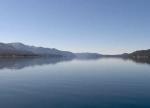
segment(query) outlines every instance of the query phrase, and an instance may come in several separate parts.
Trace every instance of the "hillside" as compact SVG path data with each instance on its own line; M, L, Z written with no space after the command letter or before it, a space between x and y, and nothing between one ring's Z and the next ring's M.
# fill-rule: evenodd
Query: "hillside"
M150 58L150 49L146 50L144 50L136 51L128 55L131 57L134 58Z
M97 53L73 53L75 54L77 58L82 59L91 59L98 58L102 57L102 55Z
M112 58L110 57L117 58L123 58L128 57L128 54L127 53L115 55L106 55L95 53L73 53L76 55L77 59L92 59L105 58Z
M52 48L47 48L41 47L31 46L20 43L10 43L7 45L10 45L17 49L18 50L30 51L34 53L39 55L40 53L40 55L43 54L47 54L60 55L66 57L75 57L75 56L72 52L66 51L62 51Z
M31 56L38 56L32 52L28 51L17 50L17 49L10 45L4 43L0 43L0 57L19 57L17 56L21 57L20 56L24 57Z
M3 43L0 43L0 50L16 50L13 46Z

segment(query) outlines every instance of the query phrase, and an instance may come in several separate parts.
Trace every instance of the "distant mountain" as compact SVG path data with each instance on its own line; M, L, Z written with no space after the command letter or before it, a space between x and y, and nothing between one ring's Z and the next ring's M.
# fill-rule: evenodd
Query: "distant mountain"
M16 50L13 46L3 43L0 43L0 50Z
M76 57L80 59L80 58L85 59L94 59L106 57L126 57L129 55L127 53L115 55L106 55L95 53L73 53L77 56Z
M18 56L38 56L32 52L28 51L17 50L17 49L10 45L4 43L0 43L0 57L4 57L15 56L13 55Z
M0 57L7 57L11 56L11 57L15 55L16 56L26 56L24 57L31 56L35 56L46 57L44 56L53 57L68 57L73 58L75 57L79 59L98 59L104 57L114 57L119 58L117 57L122 58L150 58L150 49L146 50L135 51L135 52L128 54L127 53L115 55L106 55L95 53L73 53L68 51L64 51L58 50L54 48L48 48L32 46L26 45L22 43L10 43L6 44L4 43L0 43Z
M136 51L128 55L131 57L134 58L150 58L150 49L146 50L144 50Z
M128 54L127 53L123 53L123 54L111 55L103 55L103 57L115 57L117 58L120 57L118 58L122 57L120 58L128 57Z
M82 59L93 59L102 57L103 55L96 53L73 53L75 54L77 58Z
M41 54L39 55L44 54L52 54L61 55L67 57L75 57L75 56L72 52L66 51L61 51L53 48L49 48L39 47L31 46L20 43L11 43L7 44L10 45L17 49L18 50L30 51L36 54Z

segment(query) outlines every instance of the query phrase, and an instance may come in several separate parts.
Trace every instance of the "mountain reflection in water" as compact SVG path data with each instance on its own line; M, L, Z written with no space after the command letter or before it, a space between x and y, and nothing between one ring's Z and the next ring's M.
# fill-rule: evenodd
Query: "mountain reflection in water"
M73 60L73 58L61 57L52 58L50 57L36 58L37 57L33 58L0 58L0 69L5 69L3 68L12 69L21 69L27 67L33 67L38 65L39 66L51 64L53 65L58 63L61 62L65 62Z
M43 58L45 57L41 58L43 57L39 58L0 58L0 69L22 69L26 67L33 67L39 65L37 66L47 65L51 64L52 65L62 62L64 62L71 61L75 59L76 60L87 60L85 61L94 60L98 60L105 59L102 57L98 58L92 57L94 58L74 58L60 57L56 58L58 57L54 58L47 57ZM136 59L132 58L134 59L129 58L113 57L113 58L117 59L121 59L127 61L125 60L130 60L136 63L145 64L150 64L150 59ZM112 58L110 57L105 57L106 60L107 59Z

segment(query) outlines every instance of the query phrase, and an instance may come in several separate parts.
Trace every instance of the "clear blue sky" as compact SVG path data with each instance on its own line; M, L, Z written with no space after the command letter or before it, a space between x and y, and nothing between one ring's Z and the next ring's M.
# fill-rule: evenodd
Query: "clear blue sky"
M115 54L127 52L130 52L141 49L150 49L150 0L0 0L0 42L8 43L11 42L21 42L25 44L55 48L62 50L66 50L74 52L95 52L103 54Z

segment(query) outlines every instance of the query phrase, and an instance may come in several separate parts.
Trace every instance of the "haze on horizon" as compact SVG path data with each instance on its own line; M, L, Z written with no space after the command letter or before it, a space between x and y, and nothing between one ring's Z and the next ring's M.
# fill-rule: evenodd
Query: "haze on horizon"
M52 48L56 48L61 50L65 50L75 52L94 52L102 54L118 54L127 52L128 53L135 51L135 50L150 49L150 12L150 0L0 0L0 42L8 43L13 42L19 42L30 45L47 47Z

